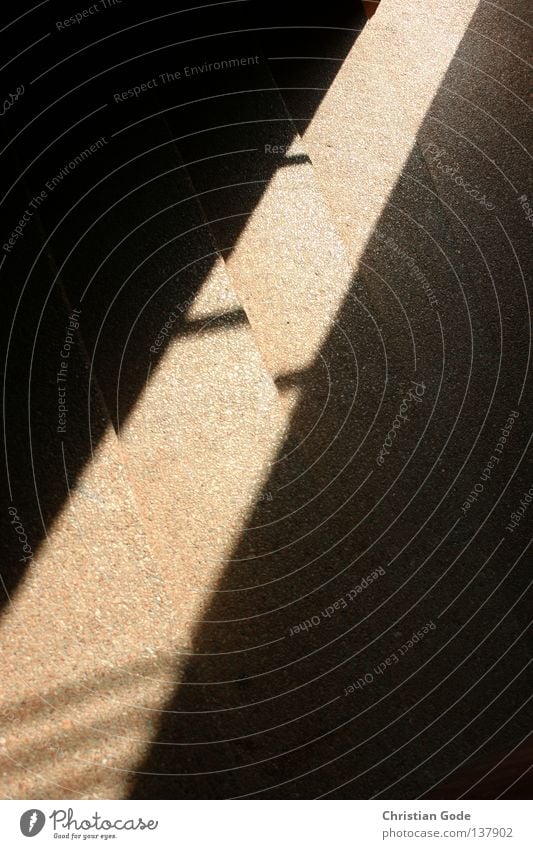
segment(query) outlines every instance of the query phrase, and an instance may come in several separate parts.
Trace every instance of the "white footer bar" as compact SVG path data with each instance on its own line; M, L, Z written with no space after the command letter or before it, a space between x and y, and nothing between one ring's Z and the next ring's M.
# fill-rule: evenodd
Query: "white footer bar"
M374 847L412 847L429 848L489 846L505 849L528 849L533 848L533 827L531 821L531 805L524 801L284 801L280 800L220 801L75 801L55 800L15 801L0 801L0 822L1 844L6 847L45 847L77 844L86 846L139 847L214 849L325 849L333 846L366 849Z

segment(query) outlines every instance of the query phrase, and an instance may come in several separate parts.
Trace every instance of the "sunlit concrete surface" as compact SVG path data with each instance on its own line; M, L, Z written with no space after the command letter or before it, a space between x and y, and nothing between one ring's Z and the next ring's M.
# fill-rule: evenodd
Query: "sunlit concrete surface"
M354 265L359 261L379 216L383 211L412 150L418 132L479 4L479 0L457 0L444 4L435 0L381 0L379 11L362 33L341 68L304 136L304 145L312 160L317 178Z
M464 508L512 410L517 411L497 495L519 467L528 436L525 410L531 337L524 272L525 218L515 195L530 190L523 163L528 144L525 3L508 2L508 13L477 0L382 0L368 24L345 30L339 55L313 58L328 65L327 85L310 69L308 88L278 88L277 55L253 68L229 97L217 78L207 106L186 92L157 101L153 125L136 112L120 113L109 162L118 175L100 186L97 160L82 189L97 183L95 196L66 219L35 275L39 297L55 281L32 361L32 393L11 383L17 412L30 410L35 436L10 423L8 445L22 469L16 504L33 552L23 570L13 530L6 566L14 571L1 620L0 785L5 798L280 797L417 795L443 780L493 733L503 747L517 744L527 720L504 725L519 699L530 654L524 643L523 571L496 587L523 555L525 541L504 534L502 521L480 537L492 500ZM77 304L81 323L68 369L66 433L58 438L55 375L68 315ZM407 660L357 692L354 683L388 660L418 626L437 623ZM487 196L491 211L449 178L448 165ZM488 693L497 703L486 735L475 723ZM23 333L14 339L12 361L28 349ZM347 590L355 601L338 615ZM42 211L46 233L57 222ZM452 713L443 731L439 721L444 709ZM28 256L40 246L28 234ZM361 593L352 589L374 574Z

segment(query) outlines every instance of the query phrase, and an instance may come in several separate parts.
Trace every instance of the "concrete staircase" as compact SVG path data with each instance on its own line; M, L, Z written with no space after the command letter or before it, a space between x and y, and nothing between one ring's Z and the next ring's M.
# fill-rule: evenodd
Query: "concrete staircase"
M528 225L509 183L527 193L524 53L526 8L517 0L504 13L476 0L383 2L369 24L356 17L350 31L353 46L331 74L332 55L307 63L274 55L258 34L245 36L263 60L237 77L227 93L221 80L195 81L175 109L176 91L159 90L158 117L148 122L133 112L121 121L106 161L111 179L100 183L99 163L89 163L84 179L94 194L55 231L60 207L42 208L42 233L10 264L16 280L26 280L27 261L50 236L32 285L53 283L31 361L24 332L14 339L11 357L28 359L34 396L31 440L10 418L6 440L18 471L8 557L19 560L21 524L32 548L29 567L12 571L2 627L4 652L0 781L4 797L39 798L398 797L421 796L472 756L519 744L529 726L523 697L530 652L522 637L528 620L525 536L502 531L525 476L528 329L522 295L507 296L523 284L516 258L524 257ZM500 475L483 504L461 511L512 410L520 411ZM58 435L54 377L72 310L81 310L66 373L66 432ZM493 217L438 165L449 160L470 183L485 187L499 210ZM384 462L375 461L404 403L409 413ZM399 663L389 660L427 623L433 624ZM27 417L28 394L13 382L14 410ZM317 99L318 67L325 65L328 82ZM240 41L231 35L226 55L238 55ZM485 44L489 37L501 43L501 55ZM310 86L290 84L304 75Z

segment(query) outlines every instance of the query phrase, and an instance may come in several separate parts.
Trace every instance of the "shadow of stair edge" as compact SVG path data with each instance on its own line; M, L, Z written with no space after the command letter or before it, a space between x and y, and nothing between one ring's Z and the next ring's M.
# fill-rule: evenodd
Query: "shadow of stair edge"
M312 406L313 406L313 405L312 404ZM215 640L215 642L216 642L216 641Z
M523 708L510 725L505 722L523 700L526 665L531 655L524 633L529 621L525 538L507 537L497 556L478 577L477 570L491 555L513 498L507 493L486 535L476 538L476 552L469 551L460 568L447 573L502 492L496 490L480 516L465 520L442 548L443 535L460 515L459 508L479 472L521 390L527 351L527 329L520 302L506 306L503 337L514 341L504 349L504 373L485 436L473 454L463 486L453 491L453 502L440 512L430 533L418 542L418 552L397 558L422 516L438 505L479 430L498 374L498 330L483 294L489 277L480 273L480 260L471 246L462 261L455 255L465 247L464 237L446 213L440 217L443 238L468 293L474 331L482 346L472 361L472 393L465 405L462 420L430 489L419 493L420 479L442 448L461 403L469 343L469 327L460 314L460 292L440 294L440 316L454 343L446 349L447 374L437 418L418 456L418 471L407 478L407 491L391 493L392 516L414 494L415 502L394 539L371 549L375 533L391 518L384 509L374 517L375 527L359 529L355 546L347 541L355 516L341 505L352 495L364 469L340 478L329 506L340 508L327 527L316 533L312 515L299 515L295 533L276 523L330 479L340 460L306 474L306 479L283 493L288 471L281 465L264 487L276 497L260 505L233 552L205 620L198 623L196 646L203 656L211 650L238 646L248 635L269 645L261 657L241 658L234 664L200 658L192 662L169 707L178 714L165 716L151 755L141 767L131 798L222 798L235 794L262 797L307 798L329 792L340 798L368 798L392 783L394 798L412 798L425 793L472 751L509 751L530 729L528 712ZM437 625L443 640L452 640L459 621L467 630L439 661L426 667L436 647L427 640L401 671L401 679L415 678L391 706L385 703L391 685L385 679L358 693L356 710L341 698L344 688L388 657L398 641L457 597L462 600L450 619ZM240 771L220 757L217 771L203 781L180 771L180 750L172 753L172 741L187 742L191 720L181 721L179 711L195 706L186 683L205 681L204 690L216 715L209 735L216 756L216 739L233 738ZM400 595L369 625L353 610L333 619L323 612L353 584L382 564L388 572L364 597L371 611L391 588ZM318 361L304 381L304 398L293 417L292 429L298 431L300 418L315 420L322 409ZM528 438L527 423L522 418L505 461L504 483L516 467L515 492L528 483L522 460ZM413 600L403 584L433 551L435 539L439 540L438 560L417 577L416 590L422 608L391 634L395 619ZM377 228L385 231L399 221L391 207L409 209L415 201L407 180L399 180ZM518 268L510 263L510 250L499 260L490 254L497 286L519 281ZM365 337L369 352L376 349L362 318L346 299L339 320ZM434 388L438 382L431 331L425 337L424 378ZM342 434L339 454L349 457L361 434L361 422L352 417L350 431ZM412 376L404 346L395 351L393 385ZM432 190L436 185L418 149L404 169L413 173L422 168ZM381 376L377 366L364 387L362 409L367 410ZM515 224L519 248L524 249L524 225L507 197L504 208ZM340 338L332 332L322 352L327 362L335 362ZM364 254L370 266L379 257L381 240L373 235ZM266 585L242 593L250 568ZM474 594L464 595L464 571L477 577ZM365 649L377 632L385 635L386 647ZM365 503L374 504L380 492L375 476ZM415 441L415 437L390 470L392 478ZM496 238L481 216L475 226L486 227L485 241ZM311 622L297 640L291 632L304 621ZM477 722L487 704L487 692L495 699L490 712ZM520 408L526 411L532 391L528 383ZM333 699L337 705L332 723L325 707ZM434 263L441 282L454 277ZM337 400L327 434L342 409ZM315 502L315 515L335 515ZM465 656L465 647L480 645L480 653ZM383 418L394 416L395 402L390 401ZM339 575L339 565L346 573L324 589L329 578ZM329 640L337 640L342 651L327 649ZM495 633L487 635L486 622L495 623ZM308 540L292 547L300 532ZM279 589L291 577L290 593ZM425 735L428 716L435 727ZM509 798L523 789L508 787ZM388 721L394 730L380 736ZM412 244L408 227L404 232L406 244ZM305 458L315 459L314 443ZM335 543L335 553L327 555L329 543ZM447 578L431 593L434 581ZM366 561L354 564L370 548Z
M101 232L80 248L64 267L63 259L86 227L91 224L101 202L106 196L104 192L100 199L89 200L85 207L76 205L76 223L72 224L72 216L64 221L59 232L50 240L48 249L60 270L70 305L79 309L79 299L90 276L89 269L98 267L98 257L103 256ZM90 191L100 181L103 164L109 171L123 164L126 149L135 157L142 153L146 137L141 133L139 138L125 144L123 135L119 149L112 150L109 137L110 125L105 113L90 120L91 129L95 140L101 132L109 139L100 159L90 160L80 169L69 177L66 197L57 192L50 196L40 212L43 228L49 235L60 220L71 199L78 200L84 192ZM44 533L41 512L45 523L51 521L66 499L66 489L58 484L57 474L49 470L38 472L40 492L38 504L34 494L29 494L33 486L33 474L27 463L29 444L26 440L17 451L17 464L22 479L28 477L28 483L19 487L17 492L26 492L16 498L35 552ZM26 188L19 188L12 197L12 202L5 208L7 220L15 219L20 209L25 208L28 200L61 165L87 145L88 128L84 125L73 129L43 158L30 169L25 178ZM47 260L44 254L34 269L13 333L12 343L18 346L10 351L10 364L17 363L17 371L8 376L8 389L12 380L20 386L22 373L27 373L28 365L22 366L27 352L23 350L29 327L35 325L51 270L45 268ZM123 382L128 390L121 395L119 411L111 398L117 367L109 369L110 362L116 363L116 352L120 344L108 345L117 329L116 323L104 341L104 350L100 357L102 365L96 364L93 372L102 383L103 394L107 398L108 410L116 430L119 416L123 421L145 382L146 376L145 363L129 372ZM85 303L80 334L85 339L89 359L93 358L95 341L103 313L108 303L107 285L113 293L113 268L111 273L94 287ZM102 415L95 414L90 438L85 423L81 420L76 431L80 436L71 445L67 466L73 483L90 456L91 439L94 448L105 429ZM3 316L6 322L3 337L6 342L10 332L10 323L18 296L31 264L28 260L41 246L39 235L24 258L15 250L5 267L13 282L13 304L8 306ZM184 302L192 301L212 261L208 259L196 270L189 270L189 281L180 287L180 299ZM53 434L54 411L49 411L50 397L46 398L40 420L46 420L44 444L56 445L52 467L58 468L57 442ZM22 138L17 152L9 155L9 172L19 174L26 156L31 157L31 145ZM125 170L106 197L113 201L122 183L125 189L131 188L132 176L138 165L134 163ZM115 215L103 244L112 245L127 232L124 223ZM278 9L272 6L273 28L269 32L275 45L276 32L282 33L283 21L289 13L280 3ZM50 352L42 350L38 359L39 368L43 368L43 377L39 383L40 387L50 380L56 362L49 362L48 371L44 366L50 359ZM16 409L20 410L19 422L24 420L24 398L12 401L8 390L8 416L14 421ZM99 86L86 97L86 103L97 105L102 94L108 95L112 84L107 81L105 87ZM147 321L145 337L146 343L151 342L160 329L160 317ZM12 569L5 577L8 591L13 590L24 571L24 567ZM309 36L313 42L321 26L309 11ZM262 23L264 12L250 3L250 16L242 21L253 23L254 15L258 15L256 22ZM49 133L57 136L56 120L45 118L43 138ZM8 546L12 546L12 559L18 555L18 542L13 543L11 528L6 528L5 538ZM144 157L141 161L147 177L154 177L158 171L157 163L146 166ZM168 138L164 129L154 132L153 124L151 141L167 142ZM234 22L228 18L228 8L220 6L220 19L227 27ZM41 70L40 63L49 64L49 60L39 52L34 59L36 71ZM291 43L298 30L297 17L289 23ZM81 68L90 66L92 59L90 53L81 54ZM102 45L100 58L115 57L110 47ZM80 399L78 408L84 410L84 392L81 387L75 387ZM353 4L338 3L342 15L346 15L349 6L353 16ZM165 350L165 342L153 359L156 363ZM12 442L10 421L7 426L8 448ZM189 245L189 258L196 259L194 245ZM215 30L219 10L213 9L213 26ZM143 114L132 108L124 117ZM157 211L158 197L147 204ZM137 203L147 197L146 193L135 196ZM249 33L245 32L241 46L248 43ZM27 62L27 73L32 71L31 55ZM321 17L331 21L332 9ZM183 322L183 332L192 332ZM31 109L31 104L29 99L24 109ZM119 260L114 269L122 270ZM143 250L138 255L141 259L146 248L143 244ZM155 247L161 235L156 233ZM133 265L129 256L126 267ZM26 247L31 243L26 234ZM122 331L117 338L125 337ZM71 77L75 82L77 72ZM15 439L22 436L18 431ZM38 389L36 399L40 400ZM53 80L55 71L49 79Z

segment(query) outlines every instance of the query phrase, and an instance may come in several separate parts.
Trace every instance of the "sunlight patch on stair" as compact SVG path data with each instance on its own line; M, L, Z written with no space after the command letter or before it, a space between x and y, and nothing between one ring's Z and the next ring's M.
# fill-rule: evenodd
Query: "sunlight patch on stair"
M19 715L16 742L0 733L1 768L7 783L19 798L55 798L63 796L118 798L125 796L131 771L141 762L157 729L154 718L180 684L179 651L188 651L232 551L267 483L300 395L296 386L278 395L272 379L308 370L315 362L346 297L367 242L405 166L417 133L479 0L414 0L407 4L382 0L379 14L358 39L305 133L303 144L296 140L277 170L227 261L231 282L218 258L197 297L187 307L186 318L196 322L244 307L252 328L245 322L171 338L117 439L111 426L59 514L3 617L2 640L17 663L17 675L6 682L0 705L0 718L7 727ZM102 678L109 666L123 670L128 686L100 691L82 682ZM75 705L67 685L77 680L87 696ZM127 670L140 658L148 658L148 669L132 677Z
M453 0L444 4L439 0L411 0L405 3L394 0L380 0L379 13L362 32L322 101L304 136L305 148L314 164L316 176L333 215L334 222L348 250L352 269L356 272L368 242L405 168L420 129L478 5L480 0Z

